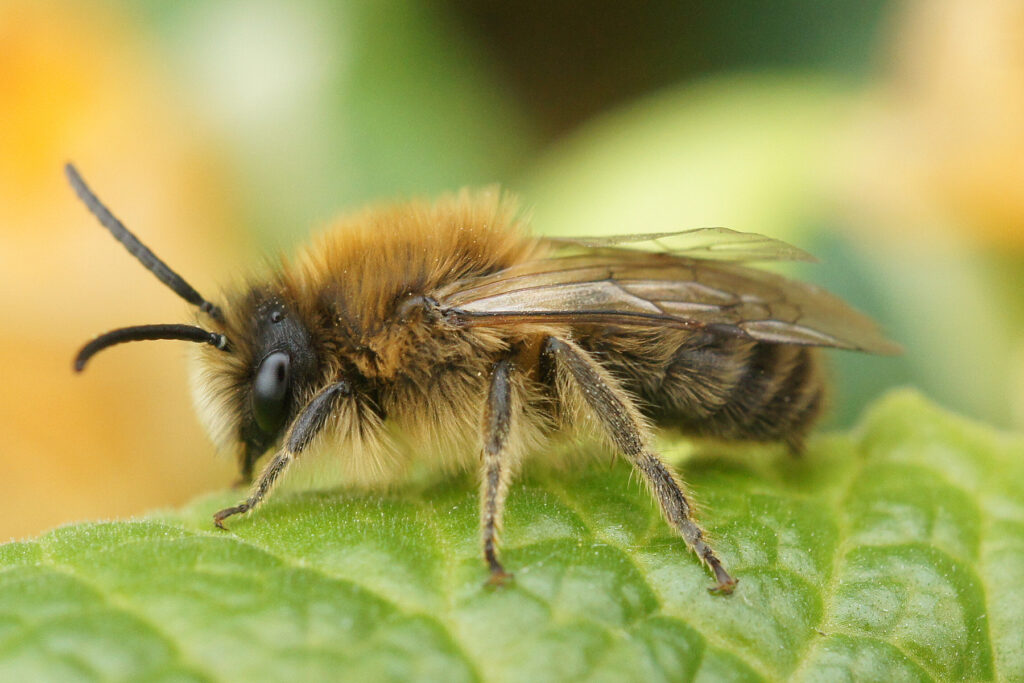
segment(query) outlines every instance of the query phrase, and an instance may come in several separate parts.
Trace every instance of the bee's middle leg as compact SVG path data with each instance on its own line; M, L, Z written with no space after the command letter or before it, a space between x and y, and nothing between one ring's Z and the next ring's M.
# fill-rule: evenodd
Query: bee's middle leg
M490 571L489 585L500 585L513 576L505 570L498 557L498 535L501 528L505 501L511 476L509 464L509 435L511 431L513 416L513 399L511 382L512 362L508 359L502 359L495 364L491 379L490 388L484 414L481 495L481 539L484 558Z

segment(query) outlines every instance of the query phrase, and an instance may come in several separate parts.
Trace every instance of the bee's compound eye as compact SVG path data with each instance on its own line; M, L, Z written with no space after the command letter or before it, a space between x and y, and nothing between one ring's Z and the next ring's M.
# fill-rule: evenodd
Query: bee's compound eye
M254 418L260 429L268 434L275 434L281 426L287 413L287 397L289 380L290 358L287 353L278 351L270 354L261 362L257 371L252 396Z

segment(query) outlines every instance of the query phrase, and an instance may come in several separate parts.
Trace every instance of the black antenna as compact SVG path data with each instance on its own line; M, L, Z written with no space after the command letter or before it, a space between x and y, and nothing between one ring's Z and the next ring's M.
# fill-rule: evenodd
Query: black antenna
M89 210L99 221L128 251L162 282L184 299L218 320L223 320L223 315L218 307L205 299L190 285L160 259L120 222L90 189L72 164L66 163L65 173L74 191Z
M209 344L223 350L227 350L228 344L227 339L224 335L210 332L194 326L175 324L157 324L153 325L142 325L116 329L101 335L88 343L79 351L74 362L75 372L81 372L91 357L100 351L114 345L133 341L156 340L181 340Z

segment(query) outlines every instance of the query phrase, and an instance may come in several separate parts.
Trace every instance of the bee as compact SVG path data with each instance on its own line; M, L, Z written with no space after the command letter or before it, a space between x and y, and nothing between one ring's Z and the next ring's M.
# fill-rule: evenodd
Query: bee
M418 463L428 461L480 470L480 544L492 585L510 579L499 557L498 542L509 485L524 458L558 434L597 434L632 465L651 491L666 520L715 577L712 591L729 594L736 584L695 519L693 498L678 475L653 447L653 427L673 427L693 436L740 441L783 442L796 453L822 409L825 392L818 346L888 354L897 351L870 320L820 288L749 266L749 262L810 259L805 252L771 238L719 228L602 238L555 239L530 236L511 199L494 189L365 210L341 219L270 273L224 294L222 306L207 300L147 248L105 207L69 163L65 172L75 192L98 221L164 284L196 308L196 324L139 325L112 330L85 344L73 362L77 372L99 351L124 342L170 339L197 343L193 384L200 415L216 443L237 456L242 479L252 487L243 502L215 513L214 525L259 507L297 459L325 451L337 455L350 482L369 486L394 481ZM271 454L253 481L256 463Z

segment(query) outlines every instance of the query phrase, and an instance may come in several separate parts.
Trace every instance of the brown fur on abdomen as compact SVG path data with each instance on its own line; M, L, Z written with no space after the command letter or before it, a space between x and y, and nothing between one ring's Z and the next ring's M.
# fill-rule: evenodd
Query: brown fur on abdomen
M624 383L624 387L638 398L642 410L659 425L679 428L688 434L734 440L765 441L784 441L795 451L802 450L804 437L821 412L825 390L818 354L814 348L785 344L771 344L711 331L652 330L625 335L613 330L581 335L578 342Z

